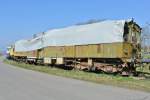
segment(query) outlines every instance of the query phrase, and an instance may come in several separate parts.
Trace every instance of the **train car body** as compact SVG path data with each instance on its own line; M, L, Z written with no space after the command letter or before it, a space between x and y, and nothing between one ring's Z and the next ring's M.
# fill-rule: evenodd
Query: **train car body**
M88 69L100 70L108 72L117 72L124 69L124 67L126 68L128 72L133 70L134 69L133 64L137 63L140 59L141 41L140 39L141 35L141 28L132 20L120 20L116 21L106 21L85 25L73 26L66 28L56 30L52 30L42 33L41 35L34 38L30 40L21 40L16 42L14 48L13 56L16 57L24 59L28 61L38 62L39 61L44 64L55 64L60 65L71 66L75 68L86 69L90 70Z

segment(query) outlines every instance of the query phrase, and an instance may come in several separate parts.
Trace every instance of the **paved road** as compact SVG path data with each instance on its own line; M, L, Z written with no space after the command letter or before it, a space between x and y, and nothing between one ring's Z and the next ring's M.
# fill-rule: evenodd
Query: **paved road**
M37 72L32 71L19 68L9 65L3 64L0 60L0 100L150 100L150 93L147 93L125 89L109 86L101 85L77 80L64 78Z

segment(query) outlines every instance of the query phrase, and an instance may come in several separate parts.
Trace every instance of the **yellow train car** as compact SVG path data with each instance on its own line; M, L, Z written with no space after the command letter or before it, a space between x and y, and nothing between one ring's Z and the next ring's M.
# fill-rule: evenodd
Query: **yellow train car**
M110 60L113 62L117 61L124 62L131 62L133 55L133 47L131 43L123 42L125 43L112 43L98 44L80 45L71 46L55 47L47 47L42 50L43 53L42 58L48 58L44 60L48 60L49 57L49 62L47 61L43 61L50 64L53 62L50 60L55 59L56 59L56 61L55 63L59 62L59 60L64 61L60 64L66 64L64 63L68 60L72 60L73 63L75 60L79 62L79 61L83 59L83 62L88 62L89 59L92 59L99 62L102 61L102 62L106 62ZM137 53L136 55L138 55ZM58 58L60 59L57 59Z
M104 21L96 23L84 25L74 26L69 27L56 30L52 30L45 32L38 36L30 40L21 40L16 42L15 45L13 55L14 57L18 57L20 59L26 59L26 61L43 64L52 64L68 66L81 69L96 70L108 72L131 72L135 71L135 64L140 60L141 44L141 29L139 25L137 24L132 20L125 20L113 21L107 20L109 21Z
M124 32L125 32L123 36L124 38L124 42L107 43L93 44L80 45L64 46L52 46L46 47L42 49L43 55L42 57L47 59L44 59L44 63L46 63L53 64L51 63L60 64L69 64L74 66L76 65L77 67L80 66L80 68L86 68L84 67L85 65L87 69L92 68L97 69L105 71L114 72L118 70L122 70L124 66L128 68L125 70L135 70L135 68L134 64L138 62L140 59L140 50L141 52L140 43L141 29L137 24L133 23L128 23L128 25L124 27ZM114 69L113 67L114 65L119 67L122 66L121 69ZM54 60L55 58L55 61L51 61ZM105 68L102 67L105 66ZM127 26L127 30L126 28Z

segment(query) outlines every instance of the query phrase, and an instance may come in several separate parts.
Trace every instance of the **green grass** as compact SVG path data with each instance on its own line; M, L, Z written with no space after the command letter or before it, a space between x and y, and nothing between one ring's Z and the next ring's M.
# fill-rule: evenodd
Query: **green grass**
M143 64L143 67L139 67L138 66L137 71L142 72L143 72L145 76L150 78L150 68L149 70L150 64Z
M105 74L101 73L99 74L88 72L79 71L75 70L67 70L56 68L49 67L45 66L38 66L26 64L8 60L4 60L5 63L13 65L19 67L31 70L42 72L49 74L54 75L65 77L81 80L83 80L97 83L101 84L110 85L114 86L127 88L132 89L145 91L150 92L150 80L142 79L144 80L139 80L132 77L124 77L117 75L116 76L112 75Z

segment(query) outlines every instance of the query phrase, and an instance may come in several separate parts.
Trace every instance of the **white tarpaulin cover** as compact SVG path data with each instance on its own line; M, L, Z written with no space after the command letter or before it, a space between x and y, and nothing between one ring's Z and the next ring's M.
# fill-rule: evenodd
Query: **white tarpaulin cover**
M15 45L15 50L19 52L20 51L30 51L43 48L43 47L52 46L62 46L77 45L92 44L105 43L122 42L123 42L124 25L125 23L130 21L132 20L108 20L104 21L91 24L82 25L78 25L72 26L66 28L49 30L50 31L45 32L45 34L39 36L33 39L27 40L21 40L16 42Z

